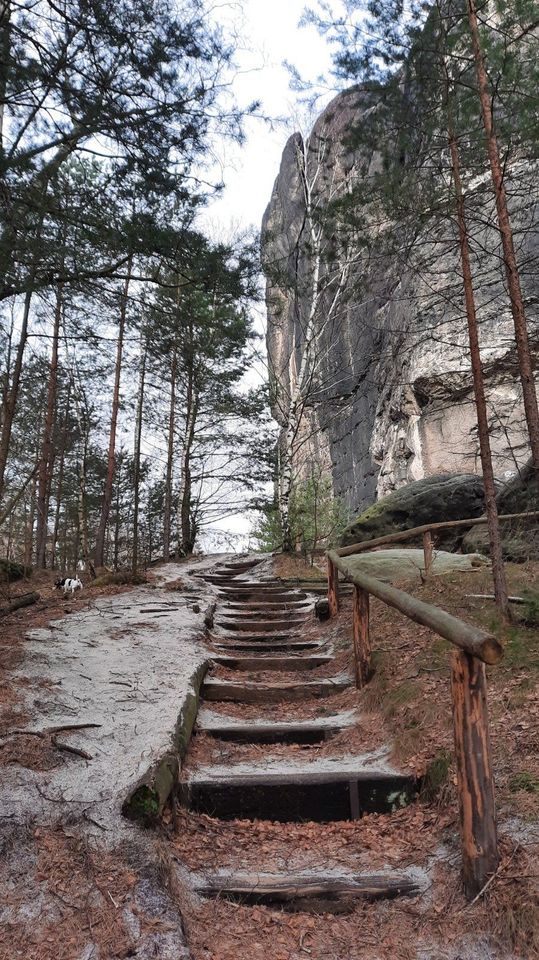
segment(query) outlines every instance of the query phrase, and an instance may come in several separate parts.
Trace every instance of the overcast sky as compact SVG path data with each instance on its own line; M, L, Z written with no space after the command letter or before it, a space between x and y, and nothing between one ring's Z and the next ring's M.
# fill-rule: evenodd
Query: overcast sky
M330 72L330 53L327 44L314 27L297 27L306 0L242 0L223 6L223 16L238 27L240 38L237 60L240 70L233 83L237 100L244 105L254 100L260 100L262 114L275 118L288 118L286 123L276 122L272 128L261 119L250 118L246 123L247 140L243 147L218 145L219 158L223 163L222 177L226 186L222 197L212 203L207 213L208 221L222 224L225 229L231 224L245 226L253 224L258 228L279 168L281 154L289 135L301 122L298 95L290 90L290 78L283 62L290 62L309 80ZM320 102L320 110L335 92L328 89Z

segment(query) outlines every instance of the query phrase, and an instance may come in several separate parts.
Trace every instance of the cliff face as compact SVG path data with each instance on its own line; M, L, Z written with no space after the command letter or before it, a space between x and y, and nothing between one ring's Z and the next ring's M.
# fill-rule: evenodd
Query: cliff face
M262 250L267 279L268 353L274 393L273 414L284 428L306 350L311 353L302 399L301 439L294 451L296 477L306 477L314 464L331 475L335 493L354 511L410 481L445 472L481 473L456 234L451 218L424 226L415 241L418 255L373 257L377 229L368 211L356 210L356 223L347 236L323 215L332 201L343 198L378 161L374 152L368 160L346 145L346 135L373 106L357 88L340 94L321 115L307 139L295 134L287 143L262 228ZM498 235L489 218L489 182L485 177L469 187L469 194L482 194L482 216L473 223L474 269L481 281L476 290L495 470L500 479L508 478L528 456L511 314L504 287ZM513 217L520 234L519 260L525 266L523 283L534 350L539 348L537 316L539 277L535 262L539 245L535 205L526 198L537 195L537 170L517 165L508 174L509 193L516 183Z

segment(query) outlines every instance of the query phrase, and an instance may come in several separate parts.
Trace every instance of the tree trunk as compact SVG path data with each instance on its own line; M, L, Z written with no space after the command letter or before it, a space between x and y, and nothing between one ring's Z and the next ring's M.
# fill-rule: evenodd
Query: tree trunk
M141 333L141 353L139 371L139 378L136 415L134 447L134 498L133 531L132 570L135 576L138 568L138 526L140 493L139 489L140 481L141 442L142 432L143 407L146 364L147 341Z
M117 426L120 396L120 386L124 336L127 310L128 294L132 262L131 256L127 263L127 273L121 298L115 369L115 375L110 423L107 468L99 526L97 530L94 558L96 566L103 566L105 545L106 530L112 501L115 465L115 453Z
M120 495L121 473L121 461L120 463L116 478L116 494L115 507L114 530L114 553L113 566L115 573L118 569L119 565L119 546L120 524Z
M504 265L514 325L525 412L534 467L539 480L539 413L528 334L527 324L514 245L512 226L508 209L504 178L494 126L491 97L479 33L475 0L467 0L468 16L481 108L496 204L498 224L502 242Z
M10 0L0 0L0 159L2 159L4 154L4 128L6 95L9 67L11 44L10 28L11 6Z
M28 336L28 324L32 293L27 291L25 297L20 335L17 350L11 385L7 393L0 437L0 501L3 496L6 470L13 423L18 396L22 369L24 352Z
M71 382L69 382L67 389L64 415L63 419L60 443L58 475L56 498L55 516L51 547L51 564L53 570L56 566L56 555L60 522L61 500L62 502L65 459L70 402L71 388Z
M177 369L177 346L175 342L174 346L171 365L171 384L169 414L168 435L168 443L165 488L163 530L163 560L168 561L170 557L171 529L172 507L172 487L173 465L174 441L175 411L175 393Z
M24 565L29 568L32 566L33 548L33 536L35 516L36 496L36 479L38 468L38 458L39 454L36 454L36 460L35 469L32 482L29 509L29 513L26 530Z
M188 555L192 553L194 546L194 533L191 515L192 499L191 455L195 432L197 413L197 399L195 387L193 345L193 333L191 320L189 322L189 343L187 347L187 362L188 366L186 400L186 418L185 429L182 447L181 472L181 479L179 499L179 517L180 537L179 554Z
M463 281L475 401L478 425L478 432L488 526L495 598L498 609L505 620L510 620L510 613L496 498L496 488L492 462L486 399L480 351L479 337L470 256L469 242L464 197L461 180L459 152L451 117L448 110L448 132L455 193Z
M56 409L58 373L58 359L59 337L63 303L63 289L61 283L57 289L48 387L46 411L38 477L37 512L36 541L36 568L44 569L46 565L46 549L48 526L49 495L54 462L53 443L54 418Z

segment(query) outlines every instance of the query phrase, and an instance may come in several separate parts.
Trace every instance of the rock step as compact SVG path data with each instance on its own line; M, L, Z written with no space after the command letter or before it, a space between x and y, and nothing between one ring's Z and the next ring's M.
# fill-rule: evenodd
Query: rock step
M261 602L257 604L250 603L249 601L225 601L222 605L224 609L234 611L264 615L271 613L277 613L298 612L308 614L312 608L310 601L296 601Z
M245 585L238 582L226 587L223 586L220 591L224 596L246 599L254 596L257 600L274 602L279 600L290 601L307 600L308 597L305 591L289 591L280 587L270 587L263 589L258 585Z
M338 714L317 720L280 722L276 721L243 721L213 713L202 709L197 719L197 725L199 730L218 739L243 743L291 743L302 744L319 743L333 736L351 724L349 715Z
M279 906L288 911L341 914L352 912L358 900L392 899L399 896L415 896L422 892L422 887L411 875L387 873L375 874L334 875L321 873L276 875L272 874L242 872L228 875L216 873L194 883L194 888L200 896L208 898L222 898L249 905Z
M243 571L254 568L262 562L259 558L254 560L234 561L223 564L224 569L228 570L239 571Z
M417 794L418 784L414 778L391 771L383 766L379 769L365 766L365 758L352 759L304 764L284 761L259 767L244 765L235 765L198 769L188 780L179 782L179 799L188 808L222 819L264 819L280 822L312 821L323 822L356 819L367 813L389 813L411 802Z
M237 586L241 588L254 589L252 588L262 589L275 588L281 591L286 590L288 586L283 586L279 580L273 579L250 581L237 581L236 578L239 574L234 575L228 572L222 573L215 573L203 575L203 578L206 582L219 584L222 583L228 585Z
M262 621L272 622L282 620L286 613L286 623L291 621L300 623L306 620L310 612L310 608L304 610L291 608L288 610L284 610L282 604L271 610L254 610L250 607L240 606L237 608L232 608L227 604L221 604L221 610L220 617L230 620L234 620L240 623L251 620L253 620L258 623Z
M351 686L351 680L347 677L337 677L333 678L299 682L284 681L270 684L246 681L240 682L226 680L217 678L205 680L202 689L202 695L205 700L214 701L244 703L266 703L289 702L310 698L320 698L330 696L343 691Z
M305 618L302 616L298 618L291 616L287 619L271 620L262 619L258 620L247 620L240 621L230 617L224 617L221 614L216 621L216 624L229 631L250 633L259 632L264 634L276 631L294 628L298 629L304 622Z
M281 632L273 634L269 633L253 633L249 634L240 631L232 632L224 632L221 630L213 635L215 640L223 641L222 640L234 642L241 641L241 642L270 643L285 641L286 642L294 642L300 635L298 631L286 632Z
M254 657L239 657L219 655L212 658L215 663L233 670L244 671L281 671L285 672L314 669L332 662L333 657L329 655L300 656Z
M320 641L310 641L266 640L259 642L236 642L236 638L230 638L230 642L225 643L217 642L214 638L214 645L217 649L250 652L259 652L288 651L292 652L296 651L318 649L322 649L323 645Z

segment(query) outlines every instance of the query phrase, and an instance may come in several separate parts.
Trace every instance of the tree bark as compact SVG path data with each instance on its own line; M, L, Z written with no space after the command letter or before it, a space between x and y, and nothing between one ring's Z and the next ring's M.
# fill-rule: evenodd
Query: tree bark
M454 651L452 657L452 678L451 683L453 703L454 734L460 811L463 863L463 877L466 896L470 899L477 895L498 866L497 834L489 735L486 693L485 665L465 652Z
M10 26L11 8L11 4L10 0L0 0L0 159L3 159L4 153L4 128L6 95L9 67L11 44Z
M56 294L52 344L47 395L47 402L38 476L36 543L36 567L42 569L46 568L46 550L48 527L49 496L54 462L53 435L57 396L59 336L63 305L63 287L59 284Z
M96 566L103 566L105 545L106 530L112 501L115 466L115 452L118 416L120 397L120 385L122 364L124 335L126 320L129 284L131 277L132 258L130 255L127 265L127 273L121 297L117 347L115 366L115 374L109 436L107 467L100 520L96 538L94 560Z
M360 689L368 683L372 676L370 630L370 604L368 592L356 585L353 594L353 634L355 661L356 688Z
M168 444L165 486L163 532L163 560L168 561L170 557L172 502L172 486L174 443L175 409L175 395L177 368L177 344L174 343L171 366L169 419L168 428Z
M195 384L194 367L193 332L191 319L188 323L187 365L186 420L182 448L180 492L179 499L179 516L180 536L179 553L187 556L192 553L194 546L193 527L191 514L192 498L191 455L195 432L197 413L197 400Z
M139 492L140 480L141 444L142 434L143 405L144 395L146 364L147 341L141 332L141 353L139 371L134 446L134 502L133 527L132 571L135 576L138 569L138 562L139 532L138 528L139 516L140 490Z
M459 152L450 112L448 108L448 135L453 174L463 282L475 400L486 512L487 516L494 588L496 604L504 620L508 621L511 615L509 605L496 498L496 488L492 460L485 389L481 359L477 318L471 264L464 195L462 187Z
M33 536L35 516L36 494L36 478L39 466L39 452L36 453L35 466L31 487L31 491L29 507L29 512L26 529L25 542L25 550L24 565L30 568L32 564L33 548Z
M522 388L524 406L534 467L539 480L539 413L529 341L527 324L514 245L512 227L508 207L498 143L494 127L491 96L480 38L475 0L467 0L468 16L483 124L485 132L492 180L494 189L498 223L502 244L505 272L512 312Z
M58 476L56 495L56 500L55 515L51 547L51 566L54 570L56 566L56 555L60 522L60 515L63 489L65 458L67 439L67 431L68 427L71 389L71 382L68 382L60 442Z
M25 296L20 335L16 355L11 385L7 392L0 438L0 501L4 492L5 476L13 423L20 384L24 353L28 337L28 324L32 293L28 292Z

